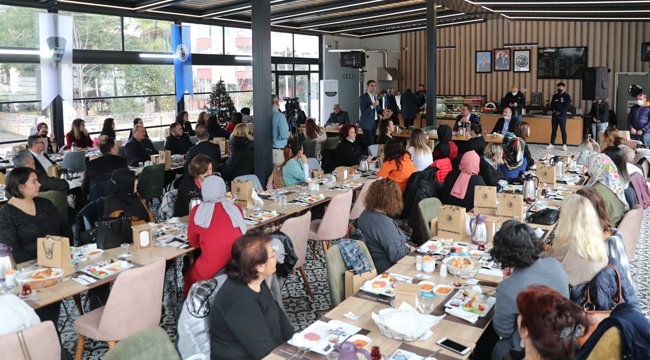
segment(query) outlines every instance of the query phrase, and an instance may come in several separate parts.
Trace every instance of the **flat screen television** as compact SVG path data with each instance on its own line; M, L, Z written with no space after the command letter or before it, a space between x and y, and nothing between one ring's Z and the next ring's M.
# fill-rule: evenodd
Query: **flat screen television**
M585 69L587 66L587 47L557 47L553 48L538 48L538 79L583 79Z

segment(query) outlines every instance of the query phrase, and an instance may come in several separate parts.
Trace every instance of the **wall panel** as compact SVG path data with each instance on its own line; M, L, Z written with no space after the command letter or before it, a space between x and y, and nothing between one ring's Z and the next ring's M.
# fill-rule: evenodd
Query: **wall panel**
M650 63L640 62L640 46L642 41L650 41L650 22L577 22L523 21L509 22L505 18L475 24L438 28L438 46L456 46L456 50L438 51L438 76L437 93L441 95L487 95L488 100L499 100L509 89L511 85L516 84L522 89L530 102L533 92L542 92L544 101L550 100L558 80L537 80L537 48L528 48L531 52L531 73L493 72L486 74L477 74L475 52L502 48L505 43L538 42L540 47L585 46L588 48L588 67L605 66L613 70L609 75L610 87L610 105L614 104L615 72L641 72L650 68ZM400 34L402 53L404 84L413 86L426 81L426 31L419 31ZM582 80L570 80L562 79L567 85L567 91L574 101L574 105L588 112L592 102L581 101Z

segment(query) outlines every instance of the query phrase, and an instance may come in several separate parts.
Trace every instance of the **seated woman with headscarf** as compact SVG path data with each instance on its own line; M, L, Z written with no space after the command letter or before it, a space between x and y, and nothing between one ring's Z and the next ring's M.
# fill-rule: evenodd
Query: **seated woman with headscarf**
M448 148L448 154L446 155L440 152L442 150L437 146L435 147L433 153L433 160L446 157L453 161L458 155L458 148L456 144L451 140L453 135L451 127L445 124L441 124L437 130L438 141L438 145L442 144L444 148Z
M616 227L624 216L625 212L629 210L629 206L626 200L624 190L621 184L616 166L608 156L603 154L594 154L589 159L588 173L590 177L585 186L598 192L603 198L605 202L608 218L611 225Z
M230 258L232 245L238 237L246 233L247 229L243 216L243 210L226 199L226 187L222 178L216 175L206 176L201 190L203 202L191 210L188 226L188 240L191 246L197 249L201 249L201 254L190 266L185 276L184 297L188 293L191 286L196 282L209 279L226 266Z
M474 206L474 192L476 186L484 186L486 185L482 177L478 175L480 166L480 158L475 151L469 151L463 155L460 164L459 169L455 169L450 172L445 179L441 193L441 203L448 205L455 205L465 207L469 212Z
M525 144L523 140L511 133L507 133L504 138L502 143L503 149L503 157L504 163L499 165L500 169L506 180L508 181L520 178L524 173L526 169L527 163L524 153Z
M149 211L140 197L137 193L137 181L135 172L123 169L114 171L111 178L112 186L112 193L106 198L104 206L104 216L113 217L118 217L123 213L131 215L132 219L132 225L138 225L145 224L149 222L155 222L153 215Z

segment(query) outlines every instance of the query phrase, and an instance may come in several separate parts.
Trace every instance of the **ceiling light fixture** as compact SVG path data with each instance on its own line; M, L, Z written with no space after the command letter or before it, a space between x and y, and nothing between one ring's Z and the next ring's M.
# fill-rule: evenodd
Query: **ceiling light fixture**
M383 14L381 15L376 15L358 18L351 20L346 20L338 21L327 23L315 25L309 25L299 29L310 29L316 27L321 27L325 26L354 21L366 20L375 18L384 17L387 15ZM419 8L401 11L395 12L390 15L392 16L421 11L425 11L426 7L422 8Z
M609 5L613 3L617 5L650 4L650 0L624 0L620 1L602 0L578 1L526 1L506 2L502 1L498 2L491 2L475 1L465 0L465 1L474 5L498 5L502 6L515 5L528 5L526 6L541 5L543 6L548 5L596 5L600 4Z
M139 56L140 58L144 58L163 59L174 59L176 55L172 54L167 54L161 53L163 54L147 53L140 53Z
M160 5L174 1L176 0L162 0L157 2L144 5L135 8L132 10L139 10L147 8L154 8Z
M67 3L80 5L89 6L103 7L110 8L126 10L134 10L133 8L129 7L110 5L101 4L95 3L90 3L81 1L65 0L59 0L59 2L63 3Z
M530 19L532 20L536 19L553 20L562 20L566 21L573 20L579 20L592 21L596 20L611 21L650 21L650 17L642 18L617 18L595 17L563 17L529 16L512 16L508 19L516 20L521 19L521 20Z
M380 28L384 28L392 26L399 25L407 23L416 23L426 21L426 18L418 18L420 19L402 21L398 22L385 24L381 24ZM359 30L371 28L376 28L379 26L375 25L369 25L371 26L367 26L345 29L335 31L337 32L341 31L342 32ZM437 17L437 19L446 18L450 17L466 15L465 13L457 13L453 14L440 16Z
M362 38L372 36L378 36L386 34L395 33L406 32L418 30L422 30L428 28L425 26L419 26L421 27L406 28L397 30L377 32L366 34L359 35L358 37ZM444 27L448 26L466 24L471 23L482 22L486 21L483 19L474 19L470 20L462 21L451 23L440 24L436 27Z
M16 49L0 49L0 55L41 55L41 54L40 50L36 50ZM51 53L49 50L46 52Z
M200 16L204 18L206 17L210 17L225 13L228 13L247 10L252 8L252 5L246 5L236 8L226 9L228 10L222 10L202 15ZM273 4L282 2L287 0L273 0L269 3Z
M456 46L439 46L435 48L437 51L452 50L456 50Z
M326 11L333 11L347 8L349 7L358 6L361 4L357 3L352 3L354 4L343 5L331 8L332 9L322 10L314 10L296 14L274 17L271 18L271 21L275 21L294 17L300 17L311 14ZM385 0L368 0L362 5L367 5L372 3L384 1Z
M185 13L170 12L166 11L156 10L146 10L147 12L164 14L168 15L172 15L177 16L182 15L183 17L187 17L202 18L202 16L198 15L191 14Z
M506 10L499 10L500 12L509 13L570 13L579 13L581 14L592 13L596 14L601 13L612 13L612 10L582 10L578 11L572 10L540 10L536 9L524 10L512 10L508 9ZM638 10L640 9L632 10L626 10L616 9L615 12L618 13L649 13L650 9Z

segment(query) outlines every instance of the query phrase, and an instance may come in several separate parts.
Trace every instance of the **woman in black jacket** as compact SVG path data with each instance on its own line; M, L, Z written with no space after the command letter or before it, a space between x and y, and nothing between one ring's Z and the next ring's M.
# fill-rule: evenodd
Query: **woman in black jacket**
M201 187L205 178L213 173L213 163L211 158L207 155L199 154L194 157L188 166L188 175L184 175L178 187L178 191L175 204L173 216L176 217L181 217L189 215L189 206L191 199L195 196L201 196Z
M609 110L610 108L607 99L603 99L597 101L593 103L592 107L588 115L592 118L591 128L593 137L597 143L599 140L599 131L605 131L609 124Z
M189 116L187 111L181 111L176 117L176 122L180 124L183 128L183 132L187 134L189 135L187 136L195 136L195 132L192 127L192 125L189 120Z
M352 166L359 165L360 160L362 155L364 155L364 151L362 145L356 141L357 131L356 125L350 124L346 124L341 127L339 134L341 139L335 150L334 159L335 166Z
M503 175L498 165L503 162L502 157L502 147L496 143L488 143L485 148L483 155L480 160L480 167L479 174L483 179L487 186L493 186L497 187L497 191L499 192L508 184Z
M229 143L230 155L226 163L227 166L232 166L240 153L253 151L253 138L249 133L247 124L241 123L236 125L229 139Z
M481 124L478 122L472 122L470 125L470 134L471 138L464 142L459 140L457 143L459 155L456 160L459 164L461 158L464 153L471 151L475 151L479 156L483 156L484 149L486 145L486 142L482 135L483 130Z
M529 123L525 122L519 122L516 127L514 133L516 136L523 139L525 144L524 151L524 156L527 162L526 169L527 171L531 169L535 162L529 149L528 144L527 138L530 134L530 127Z
M106 118L104 121L102 130L100 136L106 136L115 139L116 135L114 130L115 126L115 123L113 118Z

